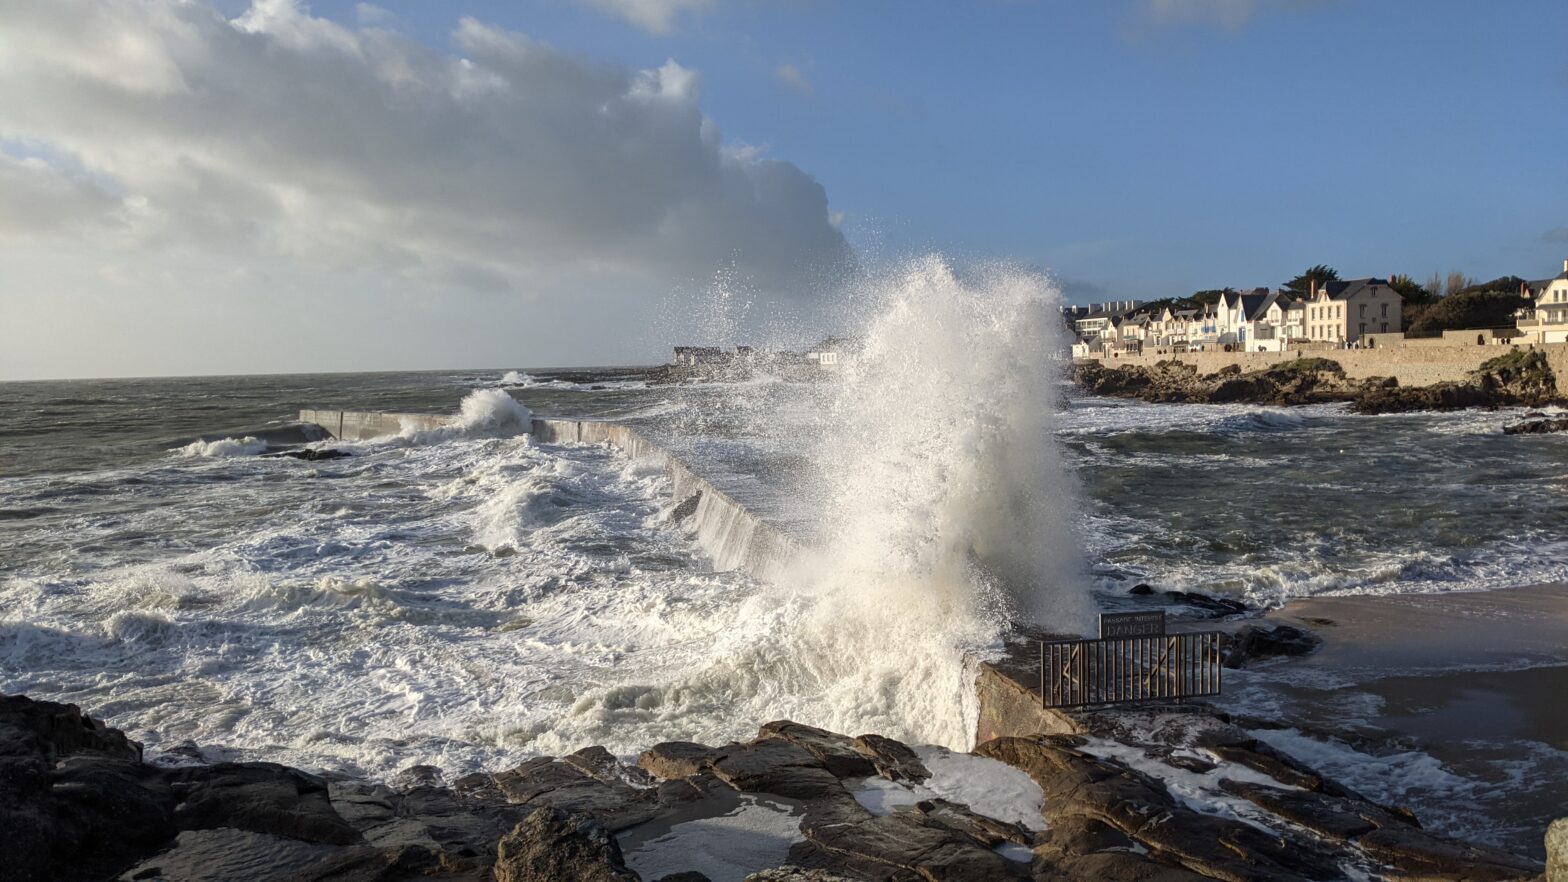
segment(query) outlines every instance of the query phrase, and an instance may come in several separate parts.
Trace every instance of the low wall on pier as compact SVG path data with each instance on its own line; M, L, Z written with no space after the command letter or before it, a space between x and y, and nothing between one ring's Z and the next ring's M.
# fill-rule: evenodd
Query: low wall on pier
M1558 393L1568 395L1568 344L1468 345L1439 339L1431 341L1418 340L1370 349L1290 349L1283 352L1204 352L1124 354L1092 358L1109 367L1124 365L1151 367L1163 360L1174 360L1195 366L1200 373L1210 374L1230 365L1238 365L1245 371L1257 370L1302 357L1322 357L1338 362L1350 379L1363 379L1374 376L1393 377L1403 386L1426 386L1441 382L1458 382L1485 362L1517 349L1538 349L1544 352L1556 378Z
M798 546L795 539L757 517L743 505L696 473L675 455L624 424L589 420L533 419L530 434L539 442L608 444L624 451L630 458L656 461L671 480L673 501L678 505L696 499L691 516L698 545L710 556L717 571L739 570L763 579L778 579ZM430 430L450 424L452 418L444 415L307 409L300 411L300 421L321 426L336 438L344 440L363 440L397 434L405 429Z

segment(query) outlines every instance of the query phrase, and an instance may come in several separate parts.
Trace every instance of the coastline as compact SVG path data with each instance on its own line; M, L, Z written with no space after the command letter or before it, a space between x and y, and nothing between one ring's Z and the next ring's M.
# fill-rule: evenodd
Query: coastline
M1431 811L1446 811L1438 804L1461 797L1471 804L1451 806L1456 817L1486 811L1497 834L1496 842L1540 858L1544 853L1539 833L1553 818L1568 814L1568 802L1559 785L1568 771L1568 650L1568 584L1554 583L1513 588L1433 594L1319 596L1295 600L1262 616L1263 621L1307 629L1323 639L1321 647L1308 655L1257 664L1237 673L1222 707L1256 719L1260 709L1271 709L1272 724L1292 728L1278 743L1307 750L1306 734L1346 749L1342 757L1323 752L1312 758L1352 777L1365 768L1363 786L1374 780L1410 793L1425 785L1433 790ZM1400 771L1379 770L1369 755Z

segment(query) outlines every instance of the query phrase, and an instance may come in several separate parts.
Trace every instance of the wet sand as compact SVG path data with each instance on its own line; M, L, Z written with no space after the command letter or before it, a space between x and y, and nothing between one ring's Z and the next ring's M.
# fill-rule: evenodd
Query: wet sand
M1268 620L1307 628L1324 637L1324 645L1308 657L1262 663L1231 678L1223 703L1242 713L1284 724L1312 737L1347 746L1343 756L1326 749L1318 759L1325 764L1343 763L1371 789L1384 788L1381 796L1406 803L1437 826L1461 826L1481 813L1492 843L1542 856L1541 835L1550 819L1568 815L1568 585L1552 584L1484 592L1429 595L1322 597L1296 601L1267 616Z

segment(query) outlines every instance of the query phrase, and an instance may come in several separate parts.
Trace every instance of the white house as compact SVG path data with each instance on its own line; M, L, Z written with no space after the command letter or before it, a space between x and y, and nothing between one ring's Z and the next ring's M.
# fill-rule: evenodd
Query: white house
M1347 281L1331 281L1315 286L1306 304L1306 337L1311 340L1345 345L1357 343L1367 334L1398 332L1402 330L1402 297L1384 279L1367 278Z
M1537 289L1537 283L1530 283L1531 292L1534 296L1528 315L1520 318L1517 324L1526 341L1533 343L1557 343L1568 342L1568 260L1564 260L1564 271L1553 279L1547 280Z

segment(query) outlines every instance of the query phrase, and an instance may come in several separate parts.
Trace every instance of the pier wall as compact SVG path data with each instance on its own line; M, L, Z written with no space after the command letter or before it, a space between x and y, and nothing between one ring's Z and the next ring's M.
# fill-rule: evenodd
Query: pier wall
M619 423L588 420L534 419L530 433L538 442L607 444L622 450L633 459L654 461L664 469L671 482L673 502L678 505L696 498L691 517L697 543L711 558L716 571L738 570L759 578L777 580L798 546L796 540L756 516L749 509L693 471L685 462L628 426ZM405 429L428 430L448 425L452 418L444 415L307 409L300 411L300 422L317 424L341 440L363 440L397 434Z
M1257 370L1302 357L1321 357L1339 362L1350 379L1363 379L1374 376L1393 377L1403 386L1426 386L1441 382L1459 382L1484 362L1517 349L1541 349L1555 374L1559 394L1568 395L1568 344L1500 345L1462 345L1442 339L1430 340L1407 340L1403 344L1369 349L1292 349L1281 352L1212 352L1123 354L1094 358L1107 366L1133 365L1152 368L1159 361L1172 360L1194 365L1200 373L1212 373L1230 365L1238 365L1245 371Z

